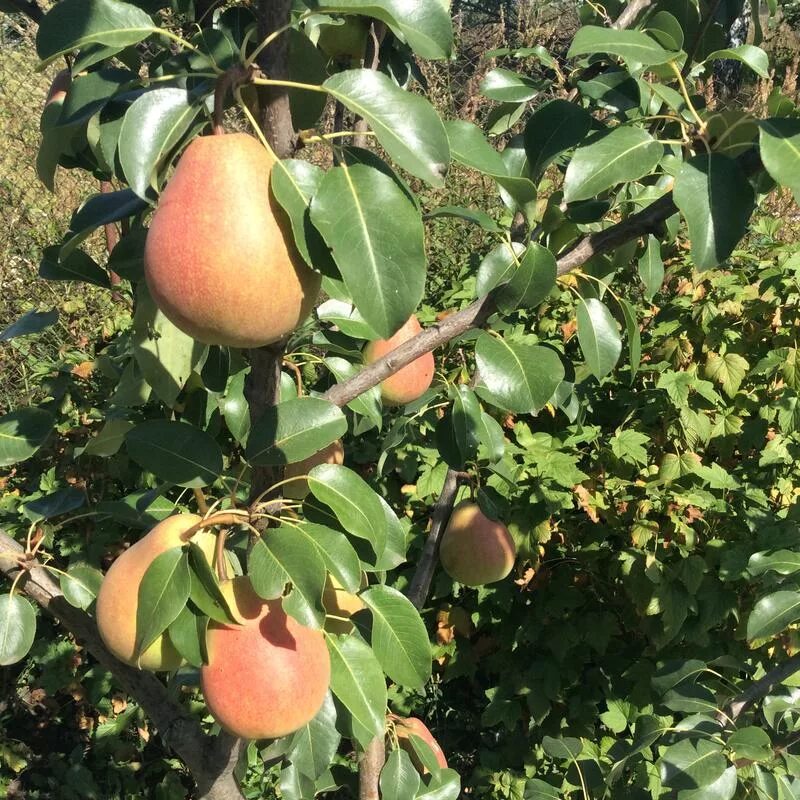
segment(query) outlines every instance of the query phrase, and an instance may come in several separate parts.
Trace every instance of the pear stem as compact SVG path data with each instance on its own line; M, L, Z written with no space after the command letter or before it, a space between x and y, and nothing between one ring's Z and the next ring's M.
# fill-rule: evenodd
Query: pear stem
M215 513L203 519L187 530L185 534L186 539L190 538L199 531L204 529L226 525L239 525L248 521L250 516L249 512L244 510L233 510Z
M247 66L235 65L220 75L216 82L214 96L213 129L214 135L220 135L225 133L223 123L225 98L229 92L238 98L235 91L241 84L249 82L254 74L254 68Z
M218 577L220 581L226 581L229 577L227 569L227 561L225 555L225 545L227 537L227 529L222 528L217 535L215 553L216 569Z
M193 489L194 497L200 514L205 515L209 512L209 507L206 501L205 496L202 490L198 487Z
M298 398L303 397L303 389L302 374L298 366L291 361L284 358L282 364L292 370L295 376Z

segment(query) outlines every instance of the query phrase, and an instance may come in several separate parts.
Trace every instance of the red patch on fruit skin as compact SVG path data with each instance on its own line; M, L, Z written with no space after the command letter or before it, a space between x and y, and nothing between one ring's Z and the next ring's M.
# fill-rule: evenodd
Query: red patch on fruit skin
M223 728L240 737L249 739L274 738L289 734L310 721L321 708L328 690L330 678L330 658L322 632L303 626L285 613L279 600L239 604L239 610L246 619L243 625L210 624L207 638L209 663L201 668L201 686L210 712Z
M310 312L318 296L321 276L311 271L294 248L292 234L270 190L270 177L273 161L258 141L245 133L198 137L187 147L162 195L147 236L144 256L146 282L157 307L179 328L203 343L255 348L276 340L297 327ZM246 197L241 197L242 187L246 187Z
M419 398L431 385L435 370L435 361L432 353L427 352L399 370L381 383L381 394L384 405L391 406L405 405ZM422 327L416 317L412 315L396 333L388 339L369 342L364 350L365 363L370 364L384 356L422 331Z
M434 753L439 766L445 770L448 766L447 759L440 745L426 725L418 718L403 718L392 715L400 748L406 750L417 770L426 775L428 771L419 759L410 740L412 734L418 736L430 746Z

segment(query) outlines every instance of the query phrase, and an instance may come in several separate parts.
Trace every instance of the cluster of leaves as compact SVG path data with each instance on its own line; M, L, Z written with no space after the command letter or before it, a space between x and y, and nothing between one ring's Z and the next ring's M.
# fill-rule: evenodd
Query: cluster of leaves
M392 166L370 150L337 147L338 165L327 170L290 158L273 170L272 191L287 215L301 256L322 273L328 299L288 343L287 358L302 368L309 397L297 397L293 379L284 374L280 405L252 420L244 391L249 366L240 353L199 344L170 324L147 295L141 257L149 213L177 153L208 124L217 76L255 57L252 12L238 7L214 13L212 26L182 39L175 30L156 26L149 7L110 0L60 0L42 22L36 45L45 62L77 50L66 100L45 110L38 174L50 185L57 166L86 169L126 187L85 201L61 242L44 251L40 277L109 286L108 268L122 277L135 305L131 320L96 360L96 381L106 399L90 410L94 435L66 445L65 457L86 465L92 537L68 515L82 512L88 493L43 477L39 492L3 499L10 527L71 564L60 577L66 597L81 608L91 608L104 556L133 528L145 529L187 504L188 488L246 499L251 468L296 463L344 435L351 467L315 467L300 521L272 529L250 552L235 540L233 549L262 597L282 597L287 612L313 628L323 625L322 590L327 572L355 592L365 570L373 583L361 596L368 608L350 636L327 636L333 664L332 698L310 725L261 753L250 747L251 764L279 762L282 797L307 797L347 782L333 768L342 734L364 746L384 729L388 686L397 709L412 708L431 671L426 630L403 594L407 546L417 553L431 505L449 467L471 471L483 510L510 523L522 557L519 583L464 593L440 577L433 598L467 607L474 633L442 643L442 703L484 729L477 780L491 796L551 797L589 789L634 797L713 791L722 799L761 780L795 792L792 760L771 755L794 725L791 698L780 694L770 733L725 729L714 714L740 680L768 666L769 649L757 647L797 620L790 494L797 402L790 307L796 284L790 256L777 265L741 263L698 275L680 260L664 292L665 258L681 223L667 193L687 221L693 269L712 269L731 256L769 179L753 168L755 147L771 179L798 191L798 110L776 94L769 120L755 121L742 112L707 113L687 84L717 58L737 58L764 75L767 58L757 46L720 50L721 22L703 25L693 3L656 2L635 31L601 28L589 12L572 45L576 95L537 106L500 154L474 123L442 119L421 94L404 90L413 81L412 56L439 58L449 55L453 36L444 3L325 2L324 12L364 12L388 25L379 70L338 70L313 43L326 18L313 2L298 11L290 37L291 108L297 127L314 128L329 96L365 119ZM374 388L339 409L322 394L361 370L363 341L391 335L420 305L426 286L425 232L444 215L482 229L486 251L458 285L429 300L446 309L492 293L491 331L468 332L442 355L440 382L389 425ZM141 647L167 629L191 666L203 659L202 619L227 617L216 579L188 549L162 555L144 581L170 591L141 593L138 632ZM544 87L564 80L559 65L541 48L505 53L528 71L491 70L480 90L498 105L488 132L498 136L524 117ZM659 202L668 233L592 258L579 275L558 281L559 261L584 236ZM73 425L55 394L37 408L20 409L0 419L0 465L17 464ZM451 160L487 178L504 204L494 218L478 207L424 208L413 188L443 187ZM403 797L456 797L459 777L433 763L422 781L399 751L384 767L386 793L399 784ZM18 594L3 596L2 663L22 658L33 641L33 608ZM81 247L94 230L123 220L127 232L103 266ZM4 336L31 335L50 320L29 315ZM765 317L787 340L765 346ZM514 218L523 219L524 242L510 240ZM453 736L453 751L467 755L476 745ZM400 523L394 511L408 502L411 522ZM643 293L627 270L636 261ZM471 389L464 373L476 369L480 378Z

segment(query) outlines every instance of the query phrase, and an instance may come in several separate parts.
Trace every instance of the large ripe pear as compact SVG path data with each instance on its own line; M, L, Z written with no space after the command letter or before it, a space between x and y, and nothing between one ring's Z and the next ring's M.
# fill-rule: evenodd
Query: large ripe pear
M269 187L274 159L254 137L242 133L198 137L187 147L162 195L147 236L144 257L146 283L158 307L177 327L203 343L245 348L261 346L277 340L295 329L310 314L318 296L321 277L306 265L295 247L291 230Z
M506 526L501 522L492 520L484 515L476 503L464 500L453 510L440 545L440 561L446 572L454 579L468 586L479 586L501 580L509 574L515 562L516 550L515 544Z
M433 353L427 352L386 379L381 384L381 394L384 405L391 406L405 405L419 398L431 385L435 369ZM416 316L412 315L397 332L388 339L369 342L364 350L365 363L370 364L384 356L421 332L422 328Z
M295 731L313 719L323 704L330 684L330 659L323 633L304 626L285 613L280 600L265 601L254 592L248 578L238 576L223 590L235 603L235 616L244 624L232 625L211 622L208 629L207 642L209 662L201 668L201 687L210 712L223 728L242 738L255 739L280 737Z
M182 545L191 538L201 546L211 563L215 537L210 531L201 531L191 537L188 531L202 520L199 516L191 514L178 514L167 518L159 523L147 534L116 559L104 577L96 600L96 616L99 632L106 646L115 657L130 665L153 671L175 670L183 660L164 632L141 656L138 663L135 654L136 628L139 586L147 569L155 558L165 551Z

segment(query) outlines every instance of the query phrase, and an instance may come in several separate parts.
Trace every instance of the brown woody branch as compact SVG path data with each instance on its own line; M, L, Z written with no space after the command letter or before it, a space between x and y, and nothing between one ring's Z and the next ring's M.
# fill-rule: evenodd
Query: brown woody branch
M623 29L631 27L635 22L641 13L653 4L653 0L630 0L616 20L612 23L611 27L615 29Z
M135 698L157 729L163 742L178 755L196 780L200 796L209 800L241 800L242 796L233 774L241 745L235 738L223 733L216 737L207 736L197 719L171 697L167 689L155 675L135 669L117 660L103 644L92 616L68 603L47 570L36 560L26 563L25 575L20 579L19 588L44 610L61 622L104 668L110 671L126 693ZM0 529L0 571L13 581L19 573L24 549Z

